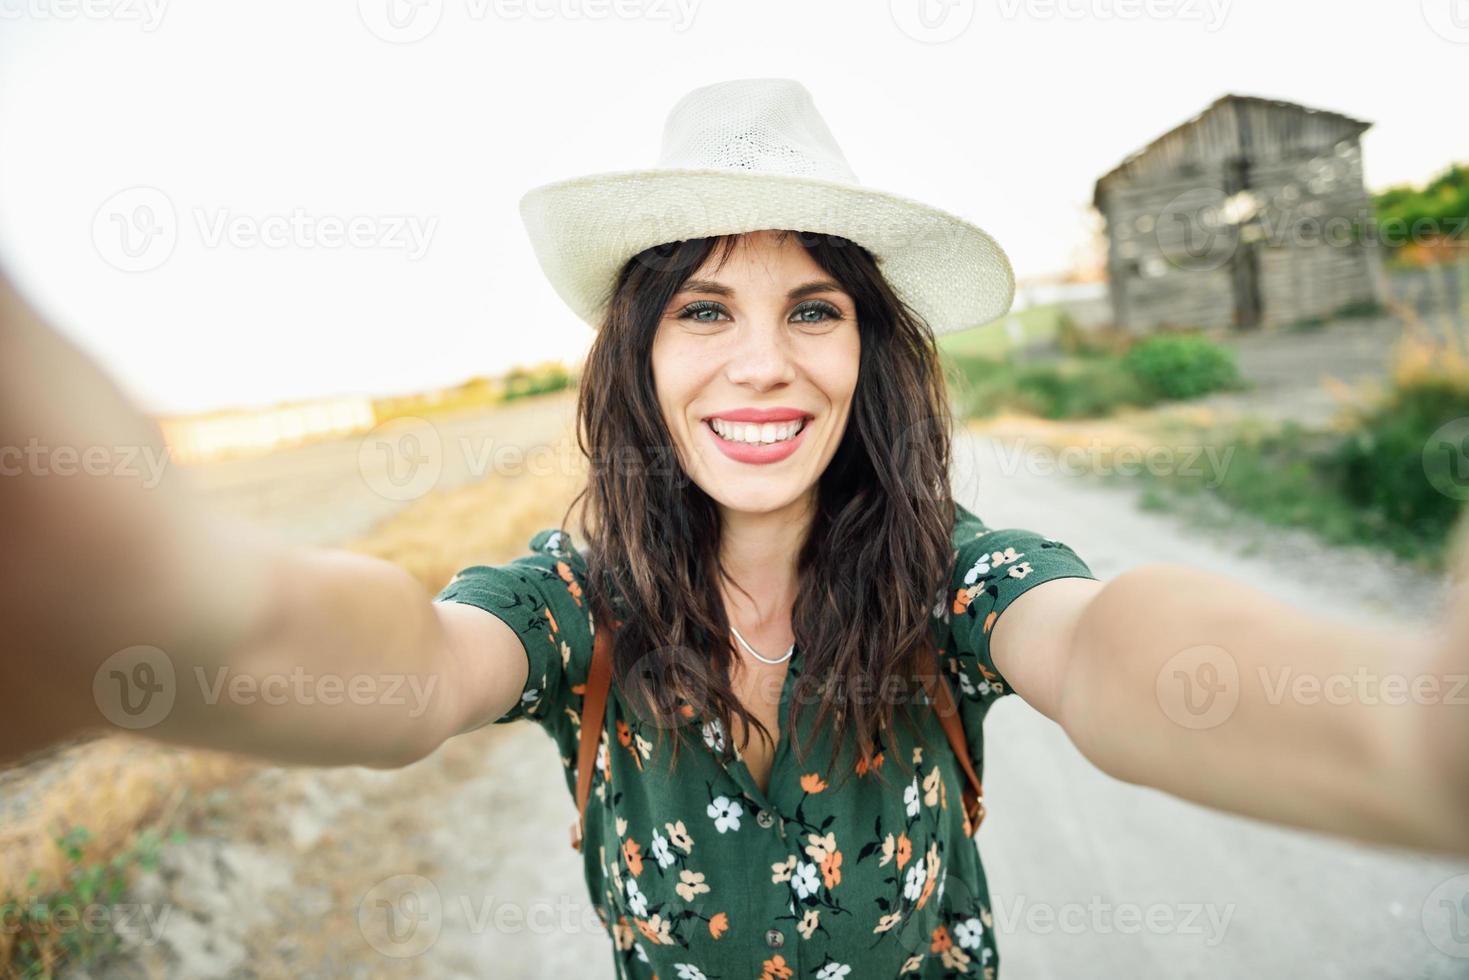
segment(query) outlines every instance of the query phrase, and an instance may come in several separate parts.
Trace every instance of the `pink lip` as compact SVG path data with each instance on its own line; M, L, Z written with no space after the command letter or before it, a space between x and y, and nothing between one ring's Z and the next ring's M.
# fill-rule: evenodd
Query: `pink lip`
M706 421L702 426L720 450L728 457L738 462L753 464L769 464L778 462L790 456L798 449L810 427L809 420L793 438L784 441L768 444L754 444L733 442L725 439ZM733 415L720 415L716 417L737 421L756 421L740 418L738 412ZM800 413L785 418L805 418L805 413ZM784 419L772 419L771 421L780 421Z
M767 408L747 407L714 412L704 417L705 422L714 417L725 420L760 424L764 423L783 422L812 417L812 413L788 407L779 406Z

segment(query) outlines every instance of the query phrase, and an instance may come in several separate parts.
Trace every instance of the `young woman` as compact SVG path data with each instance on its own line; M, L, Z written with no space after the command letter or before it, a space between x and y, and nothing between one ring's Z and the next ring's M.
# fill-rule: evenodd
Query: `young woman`
M802 86L786 79L747 79L694 90L669 116L660 168L548 184L527 196L522 209L546 275L597 331L579 392L579 434L592 466L580 529L544 528L514 562L462 569L431 604L396 567L340 551L271 549L239 529L197 522L176 490L145 498L78 484L65 507L24 479L9 488L27 516L5 575L36 579L28 602L5 598L17 629L0 665L0 735L14 752L98 723L95 684L108 651L159 648L172 672L223 667L253 677L289 672L416 675L433 697L417 714L386 700L271 704L205 698L181 682L148 735L292 761L402 766L474 727L532 718L558 742L573 794L596 640L610 652L612 676L582 830L586 886L611 936L620 977L995 977L999 963L983 870L962 803L967 776L921 680L935 672L960 706L967 759L983 765L982 720L993 701L1013 691L1061 726L1089 760L1111 775L1221 809L1365 840L1469 854L1469 710L1447 697L1411 701L1272 698L1258 677L1281 664L1316 678L1401 675L1434 681L1445 694L1469 668L1469 635L1461 608L1439 631L1375 633L1312 617L1239 582L1174 564L1136 567L1103 584L1068 546L1034 531L988 527L949 493L950 420L933 335L992 320L1008 307L1013 282L1002 252L979 229L930 207L858 186ZM103 441L117 424L51 397L37 380L0 415L7 444L35 431ZM30 358L30 379L60 378L76 361L6 293L7 347ZM62 586L47 547L63 540L88 557ZM111 673L158 686L146 650ZM88 595L92 617L57 617L62 593ZM45 677L24 670L39 655L51 659Z

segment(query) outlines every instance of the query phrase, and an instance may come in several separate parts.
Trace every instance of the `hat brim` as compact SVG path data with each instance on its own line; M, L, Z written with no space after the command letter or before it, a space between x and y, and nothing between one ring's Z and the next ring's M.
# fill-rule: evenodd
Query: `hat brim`
M935 207L882 190L816 178L730 170L661 168L593 174L538 186L523 194L519 210L539 263L552 286L578 317L596 329L601 326L616 277L627 260L651 246L687 239L775 228L843 236L871 251L894 292L928 322L936 336L982 325L1007 314L1014 296L1014 274L1007 255L994 239L974 224Z

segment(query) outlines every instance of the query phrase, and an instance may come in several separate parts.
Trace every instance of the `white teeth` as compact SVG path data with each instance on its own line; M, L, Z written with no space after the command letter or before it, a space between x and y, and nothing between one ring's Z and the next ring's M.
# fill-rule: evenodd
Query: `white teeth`
M709 419L712 428L725 439L736 442L755 444L766 444L788 440L801 431L805 423L804 419L783 423L770 423L760 424L731 422L717 418Z

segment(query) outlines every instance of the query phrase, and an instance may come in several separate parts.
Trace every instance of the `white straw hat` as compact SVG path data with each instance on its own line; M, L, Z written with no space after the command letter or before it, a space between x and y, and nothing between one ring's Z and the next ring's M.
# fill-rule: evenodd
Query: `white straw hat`
M628 259L651 246L680 240L769 229L785 229L842 236L870 250L896 294L926 320L938 335L984 324L1009 312L1015 282L1007 255L989 235L970 222L926 204L860 184L805 87L793 78L755 78L728 81L693 89L672 108L665 124L659 161L654 168L586 175L534 187L521 198L520 212L541 267L558 294L582 320L599 329L618 274Z

